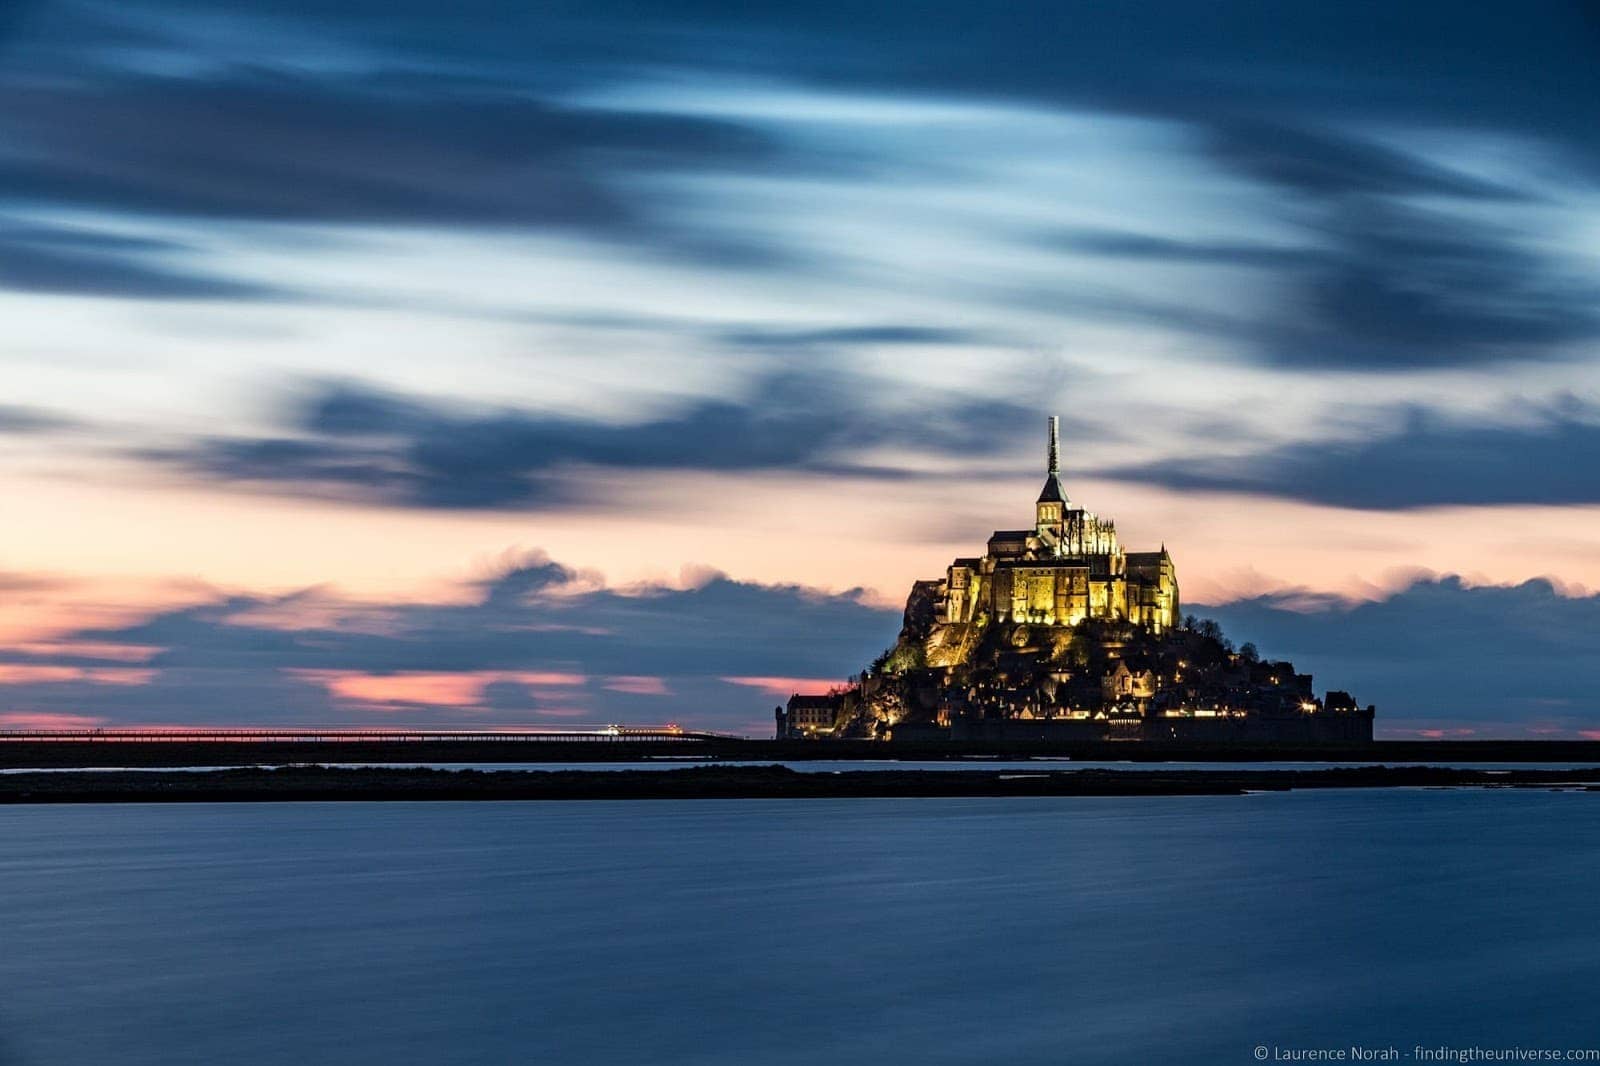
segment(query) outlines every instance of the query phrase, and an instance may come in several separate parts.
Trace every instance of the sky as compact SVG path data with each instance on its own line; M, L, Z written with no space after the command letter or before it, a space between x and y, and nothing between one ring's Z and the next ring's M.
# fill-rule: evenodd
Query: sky
M1048 414L1062 416L1064 481L1074 501L1115 519L1127 547L1173 551L1186 606L1379 709L1380 736L1600 736L1600 69L1600 5L1170 3L551 2L0 0L0 727L161 724L560 725L667 722L759 733L782 697L835 684L893 642L908 586L1032 516Z

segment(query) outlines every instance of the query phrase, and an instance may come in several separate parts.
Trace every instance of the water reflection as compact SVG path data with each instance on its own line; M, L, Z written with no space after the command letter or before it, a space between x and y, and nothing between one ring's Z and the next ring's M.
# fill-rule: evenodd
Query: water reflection
M1246 1062L1254 1044L1511 1043L1582 1046L1592 1038L1591 990L1600 974L1600 924L1592 919L1592 887L1600 873L1600 806L1594 794L1468 790L1294 793L1218 798L202 805L0 808L0 893L6 912L0 1000L21 1063L320 1063L885 1063Z

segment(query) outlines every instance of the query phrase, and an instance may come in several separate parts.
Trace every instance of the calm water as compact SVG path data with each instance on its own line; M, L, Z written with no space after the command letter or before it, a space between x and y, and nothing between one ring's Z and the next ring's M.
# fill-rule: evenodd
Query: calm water
M1600 986L1600 794L1533 791L1411 790L1275 794L1237 798L726 801L628 803L185 805L0 808L0 1063L23 1064L704 1063L1251 1063L1254 1045L1475 1044L1581 1047L1600 1045L1594 990Z

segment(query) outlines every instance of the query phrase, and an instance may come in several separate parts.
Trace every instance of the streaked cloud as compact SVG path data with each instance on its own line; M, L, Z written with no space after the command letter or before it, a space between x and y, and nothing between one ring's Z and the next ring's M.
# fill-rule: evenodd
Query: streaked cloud
M695 586L640 585L622 589L597 584L549 560L533 558L470 587L460 605L391 602L377 605L395 623L379 633L339 624L339 611L360 614L376 608L312 591L332 612L316 624L292 631L252 622L263 601L250 597L221 598L119 627L68 634L49 648L0 653L0 695L15 726L166 723L318 723L387 721L485 726L542 722L673 721L709 728L764 731L771 706L794 692L822 692L842 682L891 642L901 620L898 608L868 605L858 593L831 594L796 586L760 585L714 576ZM1446 576L1418 577L1363 602L1292 589L1213 607L1190 604L1186 610L1220 619L1230 636L1315 673L1320 687L1347 687L1381 708L1380 727L1395 736L1470 729L1477 735L1576 735L1600 729L1600 658L1589 635L1600 625L1600 594L1564 595L1547 581L1485 586ZM102 648L159 648L134 668Z
M0 81L0 113L8 150L0 156L0 185L11 198L55 207L263 221L541 226L643 235L650 232L650 207L626 195L619 178L632 168L749 166L775 150L761 133L727 123L672 116L591 112L531 97L527 86L437 75L361 75L235 69L206 76L161 76L114 69L67 81L16 77Z
M1472 586L1453 576L1419 581L1384 598L1347 607L1330 605L1314 610L1270 596L1208 609L1237 641L1250 640L1316 674L1319 684L1348 683L1363 702L1375 702L1380 709L1379 729L1399 736L1470 730L1477 736L1579 736L1600 728L1600 653L1590 636L1600 624L1600 595L1563 596L1547 581L1531 581L1515 586Z
M182 261L193 250L182 243L99 231L87 226L52 226L0 222L0 286L11 291L146 300L249 300L280 299L289 295L288 290L197 272L196 268L174 267L165 264Z
M119 722L358 721L377 713L412 721L537 721L543 718L656 721L676 716L725 726L762 719L767 701L732 676L738 669L844 677L856 669L863 650L891 644L900 612L865 604L859 592L832 594L797 586L758 585L709 574L694 586L637 585L622 589L600 586L554 562L536 557L471 586L462 605L342 602L330 593L304 592L293 598L323 601L315 623L288 630L261 616L273 603L254 597L225 597L153 615L124 627L68 633L45 648L0 650L0 700L32 715L79 715ZM341 615L365 616L376 609L391 621L384 628L342 625ZM129 667L122 648L153 649L138 667Z
M1259 343L1266 359L1289 366L1398 369L1549 357L1571 342L1600 340L1600 289L1578 255L1563 259L1540 252L1504 215L1505 208L1531 195L1455 171L1417 156L1322 130L1221 122L1208 130L1206 151L1223 166L1277 192L1282 210L1299 211L1315 254L1302 272L1290 272L1282 314L1264 329Z
M54 412L32 407L16 405L0 405L0 434L14 434L18 435L46 433L73 428L76 422Z
M1387 427L1369 429L1352 438L1288 444L1241 456L1164 460L1118 471L1116 475L1184 490L1227 491L1284 497L1346 508L1390 510L1457 505L1594 505L1600 500L1600 409L1569 396L1550 406L1519 409L1517 422L1466 421L1415 408L1393 413Z
M107 719L101 716L60 713L17 711L0 712L0 728L38 730L89 729L100 727L107 723Z
M637 695L665 697L672 694L665 680L661 677L649 675L619 675L606 678L601 686L608 691Z
M761 691L769 699L784 702L793 694L812 695L822 695L841 686L841 680L834 678L729 676L719 680Z
M303 670L290 668L291 677L323 686L339 707L385 712L425 710L435 708L469 711L494 708L505 709L507 693L520 694L527 710L549 710L540 704L544 690L583 685L586 679L580 675L554 672L485 671L433 672L406 671L378 674L364 673L353 670Z
M0 10L0 309L5 315L0 482L12 504L0 557L0 628L20 641L0 661L53 673L8 686L14 714L154 721L231 712L310 722L338 714L630 717L678 705L731 715L785 686L857 669L907 583L1026 514L1043 414L1066 415L1070 490L1148 545L1168 540L1194 599L1302 587L1293 603L1319 618L1350 596L1401 605L1418 567L1512 584L1535 575L1593 584L1600 333L1593 250L1600 237L1597 24L1585 5L1276 8L1249 0L1081 8L1030 0L1009 4L575 3L155 0L138 5L52 0ZM441 595L441 572L530 542L639 587L628 591L522 566ZM708 561L744 578L674 583L660 577ZM665 623L673 611L718 635L702 648ZM137 668L140 684L92 685L87 671ZM541 687L526 678L567 672L584 684ZM808 618L804 634L750 618ZM833 626L840 642L806 653Z
M815 366L761 375L744 396L699 400L668 416L629 425L514 409L473 411L346 382L316 386L291 411L286 429L298 435L263 438L211 438L177 448L146 451L143 457L225 483L262 486L292 493L345 496L400 506L432 508L537 508L579 504L604 508L609 501L586 487L583 468L737 472L793 470L876 477L906 477L907 471L864 462L876 449L895 445L953 458L980 458L1013 447L1031 412L1013 403L934 394L916 406L875 404L871 380L838 367Z

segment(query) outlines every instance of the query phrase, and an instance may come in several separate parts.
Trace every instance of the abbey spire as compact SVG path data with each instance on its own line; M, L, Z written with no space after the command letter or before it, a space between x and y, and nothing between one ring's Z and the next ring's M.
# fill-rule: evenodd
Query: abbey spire
M1049 423L1048 462L1047 479L1036 503L1035 535L1044 543L1051 552L1059 554L1066 534L1064 520L1066 511L1069 506L1059 480L1059 422L1057 417L1051 415Z
M1041 504L1048 503L1066 504L1067 499L1059 480L1059 420L1057 416L1050 416L1048 420L1049 431L1047 479L1037 502Z

